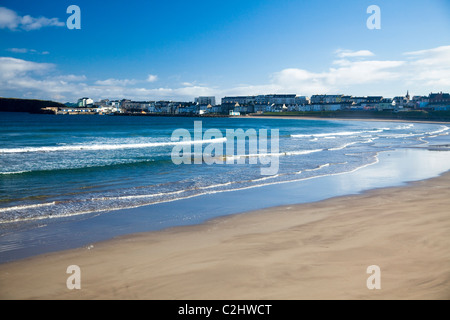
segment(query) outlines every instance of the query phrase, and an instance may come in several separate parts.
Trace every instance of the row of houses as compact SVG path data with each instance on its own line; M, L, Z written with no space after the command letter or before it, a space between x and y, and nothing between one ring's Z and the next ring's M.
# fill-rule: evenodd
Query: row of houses
M399 96L392 98L386 98L382 96L378 96L356 97L344 95L314 95L309 99L305 97L300 97L292 95L285 95L289 99L278 101L264 101L264 103L252 96L240 97L227 97L222 100L222 105L226 107L235 114L250 113L281 112L297 111L306 112L339 111L341 110L354 111L358 110L377 111L394 111L403 112L417 110L450 111L450 95L447 93L431 93L427 96L418 96L410 97L409 90L405 96Z
M222 98L222 105L227 104L235 104L237 103L241 105L300 105L309 104L309 99L304 96L298 96L294 94L273 94L271 95L245 96L226 97Z
M89 98L80 98L76 104L67 104L67 108L58 108L58 110L45 110L61 114L110 114L117 113L140 114L195 115L213 114L236 115L255 113L282 112L293 112L298 111L309 112L349 110L405 111L421 109L422 110L450 110L450 93L431 93L427 96L417 96L411 97L408 91L405 96L399 96L392 98L387 98L380 96L357 97L345 95L314 95L309 98L305 96L300 96L293 94L275 94L267 95L223 97L220 105L216 105L216 97L201 97L195 98L194 102L152 101L111 100L107 99L96 102Z

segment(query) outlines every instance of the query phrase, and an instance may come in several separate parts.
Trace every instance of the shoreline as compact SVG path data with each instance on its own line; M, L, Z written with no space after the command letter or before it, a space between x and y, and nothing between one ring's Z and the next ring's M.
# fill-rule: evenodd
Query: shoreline
M405 186L370 190L357 195L343 196L317 202L276 207L216 218L199 225L176 227L160 231L133 234L97 243L92 246L48 254L0 265L0 299L238 299L450 299L449 239L450 171L435 178L409 183ZM83 276L81 291L69 291L66 287L66 267L74 264L79 265ZM382 272L382 290L372 292L366 288L366 267L379 264Z
M190 118L211 119L215 118L244 119L290 119L301 120L346 121L389 122L412 123L439 124L450 124L450 120L428 120L412 119L404 118L406 119L396 118L397 119L389 118L365 118L343 117L319 117L315 116L281 115L280 116L272 115L267 116L261 115L247 115L235 116L215 114L201 115L192 115L184 114L180 115L174 114L117 114L112 116L133 117L157 117ZM47 115L55 115L48 113L34 113L24 112L4 111L0 111L2 112L34 114ZM83 116L99 116L103 117L107 115L91 114L76 114ZM70 114L59 115L62 116L67 116Z
M411 181L419 181L438 176L444 172L450 171L450 153L437 151L446 151L447 149L432 150L428 148L401 148L378 152L373 163L368 164L351 171L323 175L291 181L283 181L241 189L195 196L177 200L104 212L79 215L63 218L32 221L10 225L0 239L0 264L16 261L52 252L60 252L77 248L87 247L91 244L109 240L120 236L145 232L155 232L175 227L200 225L214 218L221 217L286 205L313 203L341 196L360 194L365 191L391 187L402 186ZM257 197L258 201L248 201Z
M330 118L326 117L292 116L266 116L262 115L262 116L251 115L249 116L239 116L234 118L249 119L269 119L302 120L311 120L334 121L354 121L365 122L363 121L372 122L384 122L407 123L414 123L435 124L445 124L449 125L450 121L439 121L421 120L393 119L371 118L340 118L334 117Z

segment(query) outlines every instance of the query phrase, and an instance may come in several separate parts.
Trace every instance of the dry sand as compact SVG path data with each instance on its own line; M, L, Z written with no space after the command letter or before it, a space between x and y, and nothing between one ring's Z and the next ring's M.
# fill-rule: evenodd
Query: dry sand
M128 236L96 244L90 250L86 248L45 255L17 262L0 265L0 299L450 299L450 173L438 178L415 183L407 187L371 191L361 195L337 198L311 204L275 208L213 220L200 226L176 228L164 231ZM78 265L81 269L81 290L69 291L66 286L68 265ZM366 268L377 264L381 269L381 290L368 290Z

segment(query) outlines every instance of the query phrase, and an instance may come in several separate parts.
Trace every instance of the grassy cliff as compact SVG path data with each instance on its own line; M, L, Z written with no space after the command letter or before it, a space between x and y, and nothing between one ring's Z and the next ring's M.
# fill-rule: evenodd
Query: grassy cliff
M0 98L0 112L20 112L37 113L41 113L41 108L50 107L64 107L64 105L60 103L51 101L35 100L20 99L10 98Z

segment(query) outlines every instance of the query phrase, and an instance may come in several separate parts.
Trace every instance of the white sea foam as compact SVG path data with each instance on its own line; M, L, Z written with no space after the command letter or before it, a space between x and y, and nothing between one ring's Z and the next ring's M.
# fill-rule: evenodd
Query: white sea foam
M75 151L98 151L132 149L136 149L158 147L170 146L183 145L204 144L211 143L222 143L227 141L227 138L219 138L217 139L190 141L168 142L158 142L140 143L118 144L91 144L69 145L57 146L35 147L13 148L0 149L0 153L22 153L45 152Z
M450 128L446 126L441 126L440 129L434 131L422 132L421 133L415 132L399 133L395 133L384 135L380 137L387 138L397 138L395 139L404 138L419 137L441 135L441 134L445 134ZM400 126L396 128L402 128L398 130L406 130L410 129L415 125L410 125L412 126Z
M437 135L445 132L449 130L450 128L447 126L441 126L441 128L440 129L435 131L425 133L428 135Z
M324 151L324 149L315 149L313 150L303 150L293 151L274 153L268 153L254 154L242 155L226 156L226 159L234 160L237 159L245 158L262 157L279 157L286 156L305 155Z
M319 138L333 138L341 136L352 136L359 135L367 133L381 133L385 130L383 129L379 129L375 130L362 131L344 132L329 133L313 134L297 134L291 135L291 137L296 138L312 138L310 137Z
M305 171L310 172L317 171L330 166L332 164L328 163L326 164L324 164L317 167L313 169L305 169Z
M17 211L33 209L38 208L46 207L50 206L54 206L56 203L57 202L53 202L49 203L40 204L32 205L26 205L3 208L0 208L0 213L4 212Z
M371 143L380 138L378 137L373 137L365 141L360 142L363 144L366 144Z
M414 127L414 124L408 124L404 125L400 125L394 128L396 130L403 130L410 129Z
M279 153L280 156L284 155L288 156L297 155L306 155L314 153L316 153L324 151L324 149L316 149L312 150L306 150L294 151L282 153Z
M151 194L141 195L117 196L119 197L107 197L95 198L89 199L92 201L101 201L122 200L130 200L145 199L152 198L160 196L166 196L184 193L185 192L189 190L180 190L182 191L177 191L166 193Z
M14 172L0 172L0 175L12 175L26 173L31 171L16 171Z
M38 221L48 219L52 219L78 216L95 213L99 213L117 210L133 209L147 205L155 205L193 198L201 196L225 192L232 192L281 184L290 183L309 180L327 176L332 176L345 174L354 172L379 162L378 155L375 157L375 161L358 167L350 171L319 175L297 179L282 181L277 181L241 187L239 188L214 190L178 197L158 200L154 202L125 205L119 207L115 206L114 208L102 208L66 213L55 215L46 215L16 218L12 220L6 220L0 221L0 224L5 224L17 222L32 221ZM99 198L96 200L123 200L136 199L154 196L155 195L139 195L137 196L131 196L104 198ZM33 207L54 205L56 203L47 203L49 204L44 204L32 206L26 206L14 207L24 209ZM318 170L331 165L332 164L324 164L315 169L309 171ZM172 193L174 194L182 194L192 190L183 190ZM260 180L267 180L272 177L267 177ZM297 175L302 173L300 170ZM208 187L204 187L204 189L208 189ZM10 208L12 210L16 209Z
M345 144L339 147L331 148L327 150L331 151L335 151L342 150L352 145L354 145L358 143L359 142L352 142Z

